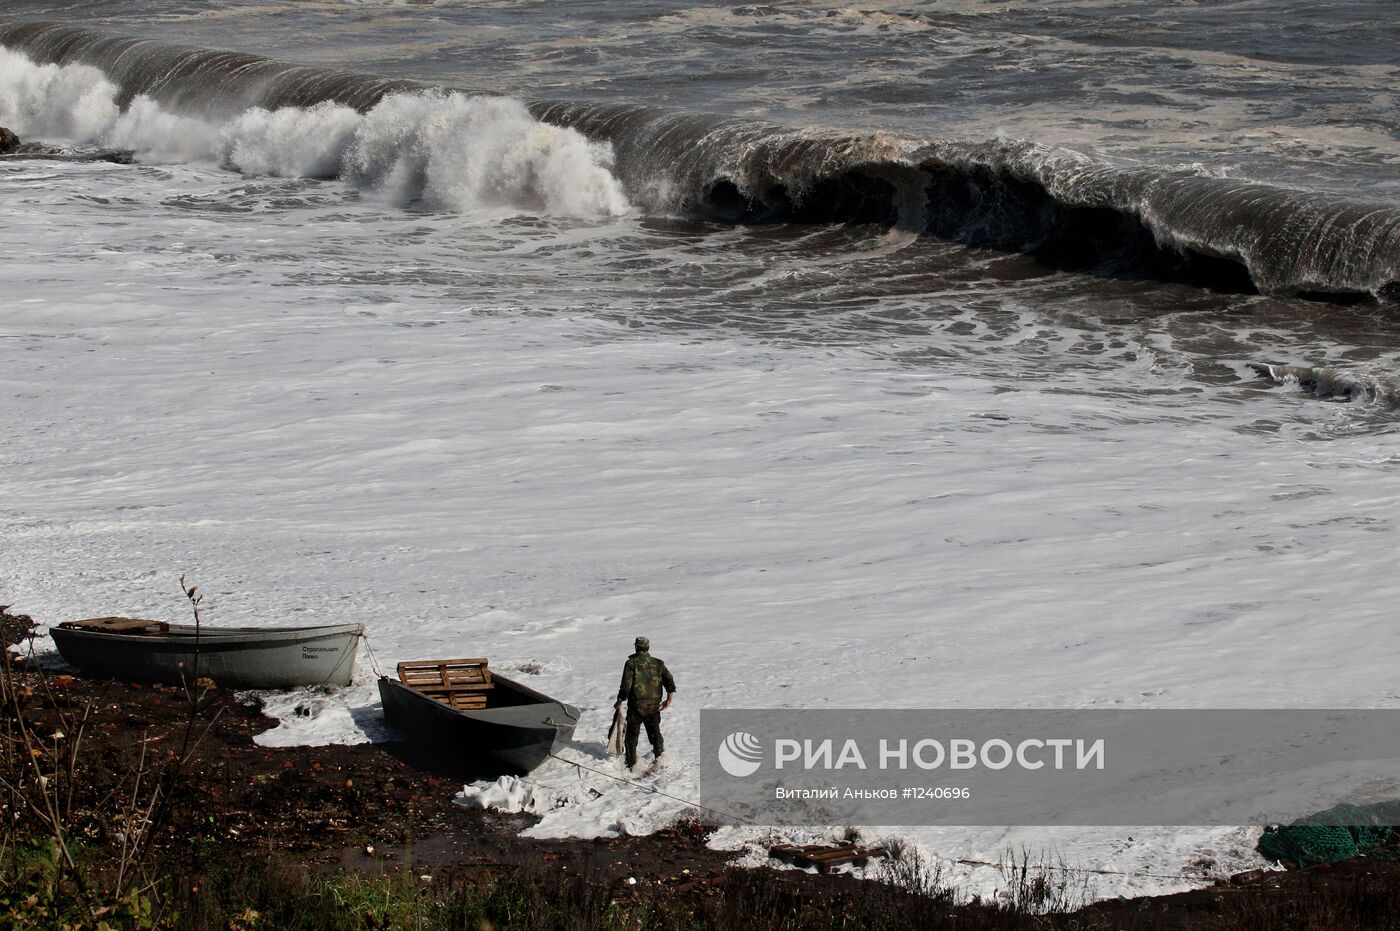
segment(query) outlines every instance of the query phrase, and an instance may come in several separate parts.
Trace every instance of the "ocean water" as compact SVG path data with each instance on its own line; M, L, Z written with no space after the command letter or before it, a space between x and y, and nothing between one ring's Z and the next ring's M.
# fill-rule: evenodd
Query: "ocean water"
M1394 385L1400 267L1399 29L1387 3L892 2L743 5L475 3L116 3L0 2L0 122L29 139L136 150L136 166L0 159L4 313L0 314L0 599L47 622L109 613L180 617L180 573L201 586L210 623L365 622L379 665L431 655L478 655L587 710L572 755L597 766L619 668L636 634L648 634L682 688L666 723L672 761L641 780L673 796L695 797L700 707L1389 707L1400 703L1392 674L1400 477ZM986 859L1025 845L1098 870L1098 895L1179 889L1256 861L1253 829L918 828L856 825L864 838L904 837L931 857ZM682 803L556 763L519 785L467 787L462 798L538 809L537 835L648 832L676 817ZM273 744L382 738L368 653L353 687L290 715L307 696L270 696ZM1351 395L1257 377L1258 362L1329 367ZM715 840L755 860L764 832L728 830ZM996 870L955 865L968 892L995 888Z

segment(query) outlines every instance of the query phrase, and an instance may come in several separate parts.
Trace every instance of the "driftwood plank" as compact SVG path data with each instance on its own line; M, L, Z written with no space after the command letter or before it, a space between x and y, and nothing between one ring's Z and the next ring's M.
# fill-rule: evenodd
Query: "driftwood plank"
M803 868L813 867L825 874L834 866L846 864L863 865L873 858L888 856L888 852L882 848L861 847L853 844L845 843L834 845L806 845L780 844L770 847L770 856Z

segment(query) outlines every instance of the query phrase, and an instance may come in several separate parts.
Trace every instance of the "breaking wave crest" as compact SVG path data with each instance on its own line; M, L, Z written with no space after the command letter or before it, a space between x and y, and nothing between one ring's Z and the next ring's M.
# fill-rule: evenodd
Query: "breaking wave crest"
M320 178L339 177L403 203L420 202L434 209L508 208L577 216L619 215L630 209L621 186L608 170L612 155L607 144L590 142L577 131L539 123L521 102L510 98L473 96L434 89L387 94L364 113L332 101L274 110L253 106L225 119L187 116L167 109L148 95L137 95L120 107L120 90L100 69L83 64L37 64L20 54L0 48L0 121L22 134L132 150L143 162L214 162L248 175Z
M112 105L122 111L113 126L138 122L147 106L217 126L217 157L244 170L272 173L336 173L443 204L464 204L501 194L571 212L617 213L630 202L645 210L739 222L876 222L973 245L1032 253L1059 267L1187 280L1225 289L1400 299L1400 206L1220 177L1199 169L1111 163L1081 154L1018 141L911 140L886 135L793 129L769 123L635 105L545 101L521 103L454 92L415 82L282 63L250 55L108 36L54 23L0 25L0 45L22 52L36 63L85 69L115 87L115 96L93 97L60 69L72 111L54 120L87 127Z
M1400 407L1400 380L1395 377L1328 367L1313 367L1251 362L1248 366L1260 377L1278 384L1293 384L1319 398L1349 400L1395 408Z

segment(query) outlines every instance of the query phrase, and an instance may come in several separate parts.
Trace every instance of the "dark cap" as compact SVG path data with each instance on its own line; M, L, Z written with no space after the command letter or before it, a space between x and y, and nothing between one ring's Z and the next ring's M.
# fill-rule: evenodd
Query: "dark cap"
M636 650L643 652L649 650L650 642L648 637L640 636L635 639L634 644Z

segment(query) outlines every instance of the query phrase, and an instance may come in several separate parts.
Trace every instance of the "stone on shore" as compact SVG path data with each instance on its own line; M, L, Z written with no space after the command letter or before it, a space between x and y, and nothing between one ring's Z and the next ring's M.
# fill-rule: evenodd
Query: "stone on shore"
M0 155L15 159L31 158L77 162L108 162L118 164L133 164L135 154L129 150L103 149L85 151L75 151L43 143L24 143L13 131L0 126Z

